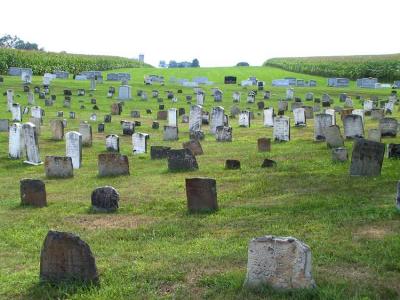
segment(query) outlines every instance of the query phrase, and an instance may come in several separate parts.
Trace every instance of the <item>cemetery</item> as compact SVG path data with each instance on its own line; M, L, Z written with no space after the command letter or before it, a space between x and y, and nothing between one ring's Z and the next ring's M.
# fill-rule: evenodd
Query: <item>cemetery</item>
M362 81L295 73L269 66L258 67L188 68L183 71L178 69L133 68L83 71L74 79L65 71L54 71L56 77L33 74L29 69L10 68L0 84L0 186L0 299L192 299L204 298L249 299L399 299L400 292L400 176L399 97L396 90L375 88L374 80L366 78ZM175 78L191 78L197 85L184 84Z

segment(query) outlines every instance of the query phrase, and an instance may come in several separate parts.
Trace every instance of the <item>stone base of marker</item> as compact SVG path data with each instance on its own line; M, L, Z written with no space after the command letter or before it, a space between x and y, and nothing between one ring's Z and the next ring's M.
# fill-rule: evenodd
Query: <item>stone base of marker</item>
M216 183L216 179L206 178L186 178L186 187L187 203L188 211L192 213L209 211L213 211L218 209L217 198Z
M189 138L192 140L196 140L201 141L199 140L204 140L204 138L205 136L203 131L192 131L190 132L189 133Z
M98 176L102 177L105 176L113 176L128 175L130 174L129 169L129 163L127 155L121 155L117 153L104 153L98 155Z
M167 152L168 166L169 171L191 171L196 170L198 169L198 165L196 159L191 150L187 149L180 149L176 150L170 150Z
M337 162L344 162L348 160L348 153L346 148L340 147L338 148L336 148L332 149L332 161Z
M228 159L230 160L226 160L225 165L225 169L232 170L236 170L241 168L241 165L239 160L234 160Z
M72 158L70 157L64 156L46 156L44 165L45 167L45 171L46 177L53 178L68 178L73 177L73 171Z
M47 206L45 184L43 181L36 179L22 179L20 182L20 187L21 205L31 205L37 207L43 207Z
M52 231L49 231L46 237L41 251L40 264L40 280L53 283L60 283L66 281L79 281L85 283L91 283L98 284L99 280L95 259L88 244L72 233Z
M94 211L105 212L113 212L117 210L118 208L119 197L119 193L116 190L116 189L110 186L103 186L105 187L100 187L95 189L92 193L91 196L91 200L92 208Z
M168 151L172 148L171 147L159 146L151 146L150 151L151 160L152 159L163 159L167 158Z
M276 167L277 163L273 160L268 159L264 159L263 163L262 163L261 167L264 168Z
M255 287L268 286L279 289L308 289L316 287L315 282L312 276L312 258L310 248L304 243L292 237L282 237L266 236L252 239L249 244L248 255L247 273L245 281L245 286L250 288Z
M257 141L258 151L261 152L270 152L271 150L271 139L269 138L259 138Z
M191 150L193 154L193 155L198 156L196 155L201 155L203 154L203 150L201 145L199 141L197 140L191 140L187 142L185 142L182 144L182 148L186 148Z

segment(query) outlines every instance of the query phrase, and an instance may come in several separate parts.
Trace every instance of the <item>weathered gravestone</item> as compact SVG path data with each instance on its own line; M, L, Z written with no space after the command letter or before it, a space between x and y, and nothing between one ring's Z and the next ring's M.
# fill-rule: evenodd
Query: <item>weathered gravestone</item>
M341 112L340 111L342 122L347 115L351 115L353 110L354 109L342 109Z
M162 159L167 158L168 151L171 150L171 147L159 146L151 146L150 151L151 160L152 159Z
M131 136L134 132L135 131L135 127L134 122L127 121L123 120L122 122L121 120L122 131L123 135L127 135Z
M293 100L294 98L294 89L292 88L288 88L286 91L286 100Z
M22 125L22 129L24 138L24 143L26 151L26 154L27 160L23 162L34 165L37 165L42 164L40 158L38 142L38 137L35 129L35 125L29 122Z
M325 114L328 114L332 116L332 124L330 125L336 125L336 114L335 109L325 109Z
M344 131L345 138L362 138L364 135L364 128L362 118L361 116L351 114L353 115L346 115L343 121Z
M257 141L257 145L259 153L260 152L270 152L271 150L271 139L269 138L259 138Z
M397 192L396 203L396 207L399 212L400 210L400 180L397 184Z
M197 131L201 131L202 119L202 107L199 105L193 105L190 107L189 120L189 130L190 132Z
M71 131L66 133L66 156L71 158L72 160L72 165L74 169L78 169L81 167L82 161L82 136L79 132L73 131Z
M9 120L7 119L0 119L0 132L8 132L9 130Z
M381 136L384 137L396 137L397 135L398 127L398 123L396 119L395 118L391 118L385 117L386 118L381 118L379 121L379 128L381 132Z
M232 127L224 126L220 126L216 127L216 134L215 132L216 141L221 142L231 142L232 140Z
M306 122L305 109L301 107L293 109L293 113L295 126L299 127L306 126Z
M261 167L262 168L267 168L276 167L277 163L273 160L269 159L264 159L262 164Z
M22 126L20 123L15 123L10 126L9 133L9 158L14 159L19 159L23 157L24 156L25 148Z
M355 115L359 115L362 119L363 124L365 120L364 119L364 110L362 109L353 109L352 114Z
M283 116L279 116L274 118L274 123L273 136L275 141L290 141L290 118L288 117Z
M388 145L388 158L393 158L400 159L400 144L392 144L392 143Z
M132 99L131 88L132 87L127 85L123 85L119 87L118 94L118 99L123 100L128 100Z
M168 116L168 112L166 111L158 111L157 114L157 120L167 120Z
M135 133L132 135L133 153L134 154L140 154L147 153L147 143L149 136L148 134L137 132L139 133Z
M246 128L250 127L250 112L248 111L242 111L241 113L240 111L238 122L240 127L246 127Z
M91 147L92 145L92 128L90 124L85 123L81 123L79 126L79 132L82 136L82 146Z
M169 171L189 171L196 170L198 169L198 165L196 159L191 150L187 149L172 149L167 152L168 166Z
M343 162L348 160L348 153L346 148L342 147L340 147L332 149L332 160L335 162Z
M93 283L97 284L99 280L96 266L95 259L88 245L76 235L70 233L53 231L49 231L44 242L41 252L40 263L40 279L47 282L58 283L65 281L80 281L86 283Z
M50 122L50 126L52 134L52 139L55 140L63 140L64 136L64 125L62 121L63 120L51 120Z
M117 210L119 206L118 207L119 198L119 194L116 189L110 186L106 186L97 188L92 192L91 197L91 202L92 208L94 211L103 212L113 212Z
M236 170L241 168L241 165L239 160L235 160L230 159L226 160L225 165L225 169L232 170Z
M121 155L117 153L104 153L98 155L98 173L99 177L108 176L130 175L129 168L129 163L127 155Z
M305 113L306 120L313 119L314 119L314 111L312 106L303 106Z
M344 145L344 141L342 136L340 132L340 127L336 125L332 125L330 126L325 128L324 131L325 140L326 140L328 148L336 148L343 147Z
M350 170L350 175L357 176L378 176L380 175L385 152L385 144L367 140L363 139L355 139L353 149Z
M172 126L164 126L164 130L163 139L165 141L170 141L177 140L179 139L178 132L178 127Z
M10 110L12 114L12 118L11 118L13 122L21 122L22 120L22 112L20 104L16 103L13 103L10 108Z
M203 150L201 145L199 141L197 140L191 140L187 142L185 142L182 144L182 148L191 150L193 154L193 155L198 156L196 155L201 155L203 154Z
M312 261L311 250L307 245L293 237L285 237L265 236L252 239L249 244L248 255L247 273L245 281L245 286L250 287L269 286L280 289L303 289L314 288L316 285L311 273L312 269Z
M46 156L45 161L45 165L44 163L46 177L53 178L68 178L73 177L73 170L72 161L71 157L53 156Z
M168 126L177 127L178 125L178 110L175 108L170 108L172 109L168 109Z
M241 93L237 91L236 91L234 92L233 92L232 96L233 102L237 103L240 102L241 97Z
M216 180L209 178L185 178L186 185L187 205L189 212L194 213L198 212L213 211L218 209L217 197L216 184Z
M47 205L45 185L43 181L36 179L22 179L20 182L20 189L21 205L31 205L37 207L43 207Z
M29 122L35 125L35 131L37 136L40 136L41 134L41 119L39 119L34 117L30 117ZM64 127L65 129L65 124Z
M381 142L381 133L380 129L372 128L374 129L369 129L368 132L368 140L377 142Z
M112 152L118 152L120 151L119 142L119 136L114 134L109 134L111 135L107 135L105 141L106 146L106 150Z
M103 133L105 129L105 124L103 123L99 123L98 126L98 133Z
M219 126L224 126L224 108L219 106L217 107L213 107L211 113L210 134L215 134L216 132L216 128Z
M332 126L332 116L329 114L317 114L316 116L315 114L314 129L314 137L315 141L325 141L325 130L327 127Z
M263 114L264 119L263 120L263 125L266 127L273 127L274 125L274 109L273 107L269 107L271 108L264 109Z

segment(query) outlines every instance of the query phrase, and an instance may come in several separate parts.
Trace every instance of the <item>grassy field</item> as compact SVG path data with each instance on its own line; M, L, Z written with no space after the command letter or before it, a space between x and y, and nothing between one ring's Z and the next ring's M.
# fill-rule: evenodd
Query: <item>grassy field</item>
M375 77L379 79L383 82L393 83L394 80L400 80L400 54L388 54L386 55L364 55L342 56L303 57L286 57L269 59L263 64L269 66L282 68L284 70L322 76L333 77L344 77L352 79L356 79L366 77Z
M179 124L180 140L175 142L162 142L162 130L150 129L158 107L156 99L142 101L135 95L138 88L149 92L155 88L175 91L180 87L168 84L168 77L188 78L206 76L224 90L223 105L228 113L232 103L232 92L243 88L223 84L223 75L236 75L240 81L253 74L268 83L266 88L273 92L273 100L266 100L266 106L277 106L277 100L285 95L285 88L270 88L271 80L288 76L306 79L315 78L319 85L315 88L295 88L295 95L304 98L306 92L313 91L316 97L327 91L339 106L338 94L345 91L355 99L354 95L388 97L390 90L357 90L353 81L348 89L326 88L326 78L291 73L270 67L247 68L153 69L131 69L134 99L126 102L121 116L113 116L112 124L106 123L105 133L97 133L97 122L92 122L94 137L93 147L83 149L83 168L74 171L74 178L62 180L45 179L43 166L29 166L8 158L8 133L0 133L0 299L179 299L400 299L400 215L394 207L400 162L385 158L381 176L373 178L349 177L349 163L333 163L326 143L313 142L313 120L309 120L306 128L292 128L292 141L285 143L273 143L271 153L257 153L257 138L272 136L272 128L264 128L256 104L239 103L241 108L250 107L256 116L251 128L238 128L237 119L230 119L234 139L233 143L217 143L206 126L202 127L207 136L202 143L204 154L198 157L199 171L169 174L166 160L150 160L150 154L133 156L130 137L122 135L119 120L130 119L130 110L140 109L142 126L136 130L150 134L149 145L166 145L178 149L188 138L188 124ZM246 273L248 241L252 238L269 234L296 237L310 246L313 257L313 272L318 288L313 291L278 292L268 289L248 291L242 287ZM39 252L49 229L76 233L89 244L95 256L101 280L100 287L85 287L65 284L57 287L39 283ZM77 119L69 120L66 131L77 130L80 121L88 120L91 113L90 96L76 97L76 88L89 88L89 82L54 80L51 91L58 96L54 107L47 107L40 142L41 157L65 154L65 142L50 141L49 123L61 109L68 118L68 111L76 111ZM185 178L200 176L216 178L220 210L214 213L190 215L186 210ZM105 136L111 133L120 134L121 154L128 154L131 175L113 178L97 178L97 155L105 150ZM45 181L49 206L41 209L20 206L19 181L23 178L37 178ZM119 191L121 198L119 211L112 214L95 214L90 211L90 196L93 188L110 184ZM99 104L98 121L110 111L112 100L105 98L109 85L117 87L118 83L104 82L93 94ZM24 105L28 104L19 78L5 77L5 83L0 85L1 95L10 86L21 96L15 100ZM159 74L167 77L167 86L143 86L144 74ZM162 94L166 108L183 107L189 111L184 95L193 94L191 89L184 88L178 103L172 103ZM71 87L74 92L71 110L62 107L62 90ZM240 159L242 170L224 170L225 159ZM263 170L260 166L265 157L277 161L277 168ZM0 119L11 117L6 111L6 96L1 96ZM206 87L206 110L215 105L210 94L210 87ZM377 127L378 122L366 117L366 129ZM383 139L384 143L400 143L399 137ZM33 85L41 83L41 77L34 77ZM351 154L352 142L346 141L346 146ZM145 108L153 109L153 115L146 115ZM35 101L44 108L44 100ZM358 100L354 100L356 107L362 107ZM81 104L87 105L85 110L79 110ZM400 117L397 108L394 117ZM256 100L263 99L260 92Z

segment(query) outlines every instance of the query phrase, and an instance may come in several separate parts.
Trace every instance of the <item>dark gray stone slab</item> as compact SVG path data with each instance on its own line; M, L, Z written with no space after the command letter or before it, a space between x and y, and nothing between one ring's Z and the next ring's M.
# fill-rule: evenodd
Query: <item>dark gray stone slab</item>
M36 179L22 179L20 182L20 187L21 205L31 205L37 207L43 207L47 205L46 196L45 184L43 181Z
M209 211L213 211L218 209L217 197L216 184L216 180L209 178L185 178L186 184L187 205L189 212L193 213L200 212Z
M107 176L113 176L128 175L130 174L129 169L129 163L127 155L121 155L117 153L104 153L98 155L98 174L100 177Z
M167 154L168 162L168 169L171 171L189 171L196 170L198 169L198 165L195 157L189 149L179 149L175 150L169 150Z
M117 210L119 206L118 207L119 198L119 194L116 189L110 186L103 186L105 187L100 187L95 189L92 193L91 195L91 199L92 209L96 211L105 212L113 212Z
M73 177L73 168L72 159L71 157L63 156L46 156L44 165L45 169L46 177L53 178L68 178Z
M350 175L359 176L378 176L381 174L381 170L385 152L385 144L364 139L355 139L353 149L350 170Z

